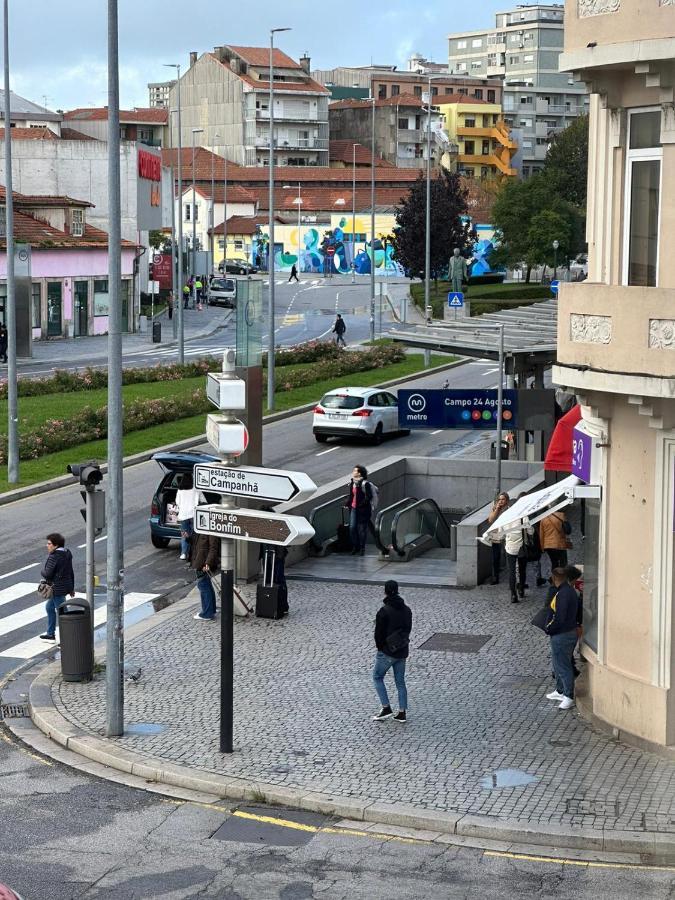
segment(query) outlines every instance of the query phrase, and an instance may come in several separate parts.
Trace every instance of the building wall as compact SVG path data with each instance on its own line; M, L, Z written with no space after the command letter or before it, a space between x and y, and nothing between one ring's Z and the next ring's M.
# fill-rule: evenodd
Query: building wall
M673 4L667 0L637 0L616 4L608 0L595 4L579 4L577 0L565 0L565 17L568 27L565 44L566 52L586 49L589 43L600 44L600 52L612 52L628 49L629 59L637 59L630 45L634 42L647 40L656 41L663 37L673 36Z

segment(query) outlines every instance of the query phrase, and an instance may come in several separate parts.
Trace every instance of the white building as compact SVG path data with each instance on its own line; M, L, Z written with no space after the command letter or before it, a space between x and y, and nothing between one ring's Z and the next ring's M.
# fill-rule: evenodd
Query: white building
M176 83L175 79L169 81L153 83L148 83L149 103L149 108L168 108L169 102L170 90Z
M54 112L22 97L10 91L10 123L12 128L31 128L40 129L46 127L56 135L60 135L63 116L60 112ZM4 111L5 97L4 90L0 90L0 124L4 128L5 109Z

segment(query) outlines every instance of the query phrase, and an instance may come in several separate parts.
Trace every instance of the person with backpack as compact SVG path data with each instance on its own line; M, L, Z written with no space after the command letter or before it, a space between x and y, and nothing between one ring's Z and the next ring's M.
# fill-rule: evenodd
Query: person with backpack
M351 554L364 556L368 527L378 500L378 490L367 480L368 474L366 468L361 465L356 465L352 471L347 500L345 505L350 511L349 530L352 547Z
M551 562L551 569L565 567L568 562L567 556L568 536L571 532L571 527L563 511L559 510L550 514L541 520L539 524L539 536L541 549L547 553Z
M346 331L346 324L340 313L337 313L335 322L332 331L336 336L336 345L339 347L341 343L344 348L346 345L344 335Z
M373 682L381 704L381 710L373 717L373 721L383 721L390 718L400 723L405 723L407 718L407 689L405 679L406 660L409 654L409 641L412 628L412 612L399 595L398 582L389 579L384 586L385 596L376 616L374 636L377 651L373 672ZM397 690L399 711L394 715L391 707L384 679L389 669L393 669L394 678Z

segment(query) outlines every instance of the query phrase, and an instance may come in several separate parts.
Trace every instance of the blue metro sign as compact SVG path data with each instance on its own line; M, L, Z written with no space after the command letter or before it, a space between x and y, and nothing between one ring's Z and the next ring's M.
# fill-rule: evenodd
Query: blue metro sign
M403 429L446 428L473 429L496 429L498 417L497 405L498 393L496 389L467 389L433 390L417 389L419 390L398 390L398 399L399 427ZM503 428L510 431L517 427L518 391L509 389L503 391L501 419Z

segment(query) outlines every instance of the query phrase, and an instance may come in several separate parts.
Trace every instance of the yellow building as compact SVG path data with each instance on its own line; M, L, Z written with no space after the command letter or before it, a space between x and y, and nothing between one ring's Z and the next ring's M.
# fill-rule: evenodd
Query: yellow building
M503 120L501 105L458 94L448 94L434 98L434 104L440 108L444 123L444 129L451 142L458 145L457 167L460 174L470 178L515 177L517 172L511 165L511 160L517 149L517 144L511 137L508 129Z

